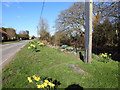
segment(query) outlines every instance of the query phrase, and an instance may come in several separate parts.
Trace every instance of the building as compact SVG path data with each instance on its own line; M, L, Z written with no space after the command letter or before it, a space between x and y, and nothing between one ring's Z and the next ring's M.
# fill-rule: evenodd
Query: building
M29 36L29 39L32 39L32 36Z
M7 33L4 31L2 31L2 27L0 27L0 42L2 40L3 41L7 40Z

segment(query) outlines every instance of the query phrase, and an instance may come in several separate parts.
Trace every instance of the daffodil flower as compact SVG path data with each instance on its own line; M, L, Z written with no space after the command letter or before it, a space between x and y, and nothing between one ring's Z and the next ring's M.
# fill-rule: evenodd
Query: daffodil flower
M27 77L27 78L30 84L32 81L31 77Z
M33 44L30 45L33 46Z
M108 55L111 56L111 54Z
M29 81L30 79L31 81L31 77L27 77Z
M51 84L51 87L54 87L55 85L56 84Z
M104 55L104 57L107 57L107 55Z
M44 43L40 43L39 45L43 45L44 47Z
M35 78L37 76L33 75L32 77Z
M44 87L48 86L47 85L47 83L43 83Z
M32 83L32 80L30 78L29 83Z
M37 88L42 88L42 86L41 85L37 85Z
M37 81L41 80L40 79L40 77L35 77L34 79Z
M101 56L104 56L103 52Z
M48 80L44 80L46 84L47 83L48 85L49 81Z
M43 83L41 86L43 89L45 87Z
M33 47L36 47L34 44Z
M48 84L50 87L54 87L56 85L50 82Z

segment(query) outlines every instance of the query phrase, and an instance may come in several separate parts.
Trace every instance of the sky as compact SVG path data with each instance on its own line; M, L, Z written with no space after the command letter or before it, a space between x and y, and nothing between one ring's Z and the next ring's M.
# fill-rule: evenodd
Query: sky
M40 19L41 10L42 8L43 2L2 2L2 26L6 28L13 28L17 31L15 32L18 33L22 30L29 30L29 35L32 36L37 36L37 26ZM52 27L55 25L55 21L60 13L60 11L67 9L71 6L72 6L74 2L45 2L44 5L44 7L42 15L43 18L46 19L49 25L49 31L52 36L55 32L55 29Z

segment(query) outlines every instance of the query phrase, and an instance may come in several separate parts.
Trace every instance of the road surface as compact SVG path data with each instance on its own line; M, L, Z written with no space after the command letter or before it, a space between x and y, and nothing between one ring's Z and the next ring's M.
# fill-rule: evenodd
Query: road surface
M22 41L14 43L2 45L1 44L2 48L2 57L0 57L0 67L2 67L2 68L9 63L18 51L28 43L29 43L29 40L26 40Z

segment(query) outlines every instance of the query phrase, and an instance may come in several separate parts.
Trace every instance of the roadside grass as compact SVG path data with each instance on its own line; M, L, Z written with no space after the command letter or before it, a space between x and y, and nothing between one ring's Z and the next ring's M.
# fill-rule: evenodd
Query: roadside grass
M100 59L104 59L94 55L93 54L93 59L91 64L85 63L83 62L73 54L71 55L67 55L63 52L57 49L55 49L45 46L46 47L41 47L36 43L37 48L41 51L37 52L33 52L30 50L28 50L28 46L31 44L27 44L20 52L19 51L13 60L2 70L2 78L3 88L35 88L37 87L27 81L27 77L35 74L36 76L40 76L41 78L48 77L49 77L60 82L59 88L66 88L70 85L75 84L79 84L81 87L86 88L118 88L118 66L118 62L114 61L113 61L106 63L100 62L96 60ZM75 70L69 65L75 65L79 71L79 69L80 69L84 71L84 73L75 72Z
M2 44L8 44L18 42L21 40L16 40L14 41L10 41L2 42Z

